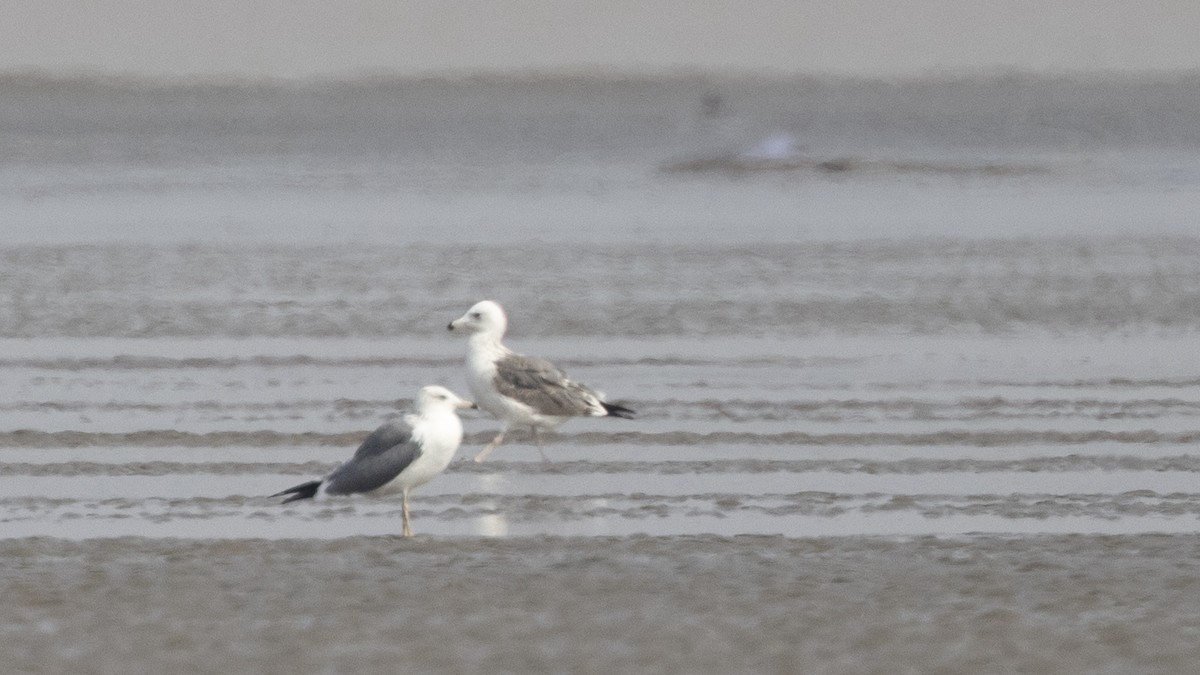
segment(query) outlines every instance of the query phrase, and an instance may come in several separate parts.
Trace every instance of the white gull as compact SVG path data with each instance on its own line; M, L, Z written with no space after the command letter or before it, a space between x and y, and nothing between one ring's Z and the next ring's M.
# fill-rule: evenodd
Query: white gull
M505 347L501 342L507 327L507 318L500 305L492 301L483 301L474 305L460 318L448 324L449 331L469 333L467 364L468 384L478 407L503 422L502 431L473 459L480 463L503 441L506 433L513 427L526 426L531 428L540 453L541 447L540 429L553 429L571 417L583 416L632 418L635 412L626 407L604 402L603 396L583 385L570 380L562 370L547 360L521 355Z
M457 410L471 407L475 404L460 398L444 387L432 385L421 388L418 395L416 413L383 424L365 439L352 457L323 478L292 487L272 496L292 495L282 503L328 495L347 495L359 493L382 496L398 492L402 494L403 537L411 537L409 506L409 491L432 479L446 468L461 443L463 431Z

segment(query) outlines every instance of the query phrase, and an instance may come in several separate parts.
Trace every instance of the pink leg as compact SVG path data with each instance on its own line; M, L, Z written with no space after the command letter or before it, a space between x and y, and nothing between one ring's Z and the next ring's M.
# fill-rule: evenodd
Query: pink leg
M412 537L413 533L410 524L410 515L408 494L407 490L404 490L402 498L402 506L403 534L404 537Z
M549 462L551 461L545 453L543 449L543 442L539 427L535 426L532 428L535 441L543 462Z
M492 451L501 444L504 438L506 430L502 430L488 445L484 447L482 451L475 456L474 462L479 463L483 462Z

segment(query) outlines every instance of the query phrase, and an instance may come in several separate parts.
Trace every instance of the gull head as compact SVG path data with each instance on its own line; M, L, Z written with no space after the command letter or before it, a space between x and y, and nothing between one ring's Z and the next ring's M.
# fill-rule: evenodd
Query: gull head
M505 333L507 326L507 318L502 308L496 302L485 300L474 305L460 318L451 322L447 328L452 332L458 332L472 334L486 334L491 335L498 339Z
M422 415L437 410L448 410L455 412L460 409L470 409L476 407L474 403L459 397L444 387L436 385L429 385L420 389L417 401L418 412Z

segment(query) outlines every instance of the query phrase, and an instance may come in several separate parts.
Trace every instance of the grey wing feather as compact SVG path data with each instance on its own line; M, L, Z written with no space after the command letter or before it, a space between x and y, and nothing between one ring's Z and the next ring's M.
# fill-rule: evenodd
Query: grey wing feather
M392 480L421 454L421 449L412 437L412 429L406 422L392 421L378 428L367 437L356 451L352 458L333 471L326 480L326 493L336 495L368 492L383 486Z
M499 393L528 405L540 414L555 416L571 416L592 414L597 408L595 393L583 386L567 379L566 373L547 360L513 354L500 360L497 364L497 372L494 383Z

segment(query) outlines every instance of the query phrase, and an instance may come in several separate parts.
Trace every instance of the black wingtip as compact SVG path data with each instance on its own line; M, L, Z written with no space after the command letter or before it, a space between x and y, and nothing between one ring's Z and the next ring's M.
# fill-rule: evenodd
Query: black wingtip
M605 410L608 416L612 416L624 419L634 419L636 413L631 409L617 404L613 404L605 402L601 402L601 404Z
M322 482L321 480L314 480L293 487L269 496L273 498L285 495L292 495L283 501L282 504L286 504L295 501L314 498Z

